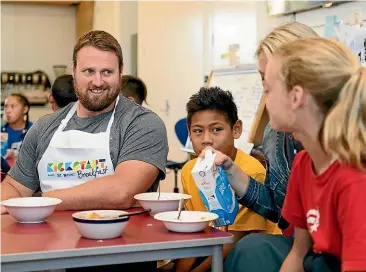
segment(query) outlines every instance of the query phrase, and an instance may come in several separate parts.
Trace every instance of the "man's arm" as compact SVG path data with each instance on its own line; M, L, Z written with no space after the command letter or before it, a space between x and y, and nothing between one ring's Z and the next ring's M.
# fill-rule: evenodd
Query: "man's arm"
M15 180L11 177L7 176L1 185L1 198L2 200L6 200L12 198L23 197L27 197L31 196L34 192L34 190L28 188Z
M3 182L1 184L1 200L6 200L11 198L26 197L30 197L34 192L34 191L26 187L15 180L11 177L7 176ZM5 207L1 206L1 214L7 213Z
M61 199L63 202L56 208L60 210L79 210L102 209L125 209L129 208L135 203L134 196L139 193L147 191L148 189L158 177L159 171L155 166L145 162L132 160L120 163L116 168L115 173L112 175L96 179L71 188L50 191L43 194L46 197L53 197Z
M1 185L1 201L6 200L11 198L22 197L28 197L32 195L34 191L36 191L39 185L36 163L36 151L39 137L43 132L41 129L44 121L40 120L32 126L26 135L19 153L19 155L14 166L10 169L6 177ZM6 211L3 207L1 209L3 214Z

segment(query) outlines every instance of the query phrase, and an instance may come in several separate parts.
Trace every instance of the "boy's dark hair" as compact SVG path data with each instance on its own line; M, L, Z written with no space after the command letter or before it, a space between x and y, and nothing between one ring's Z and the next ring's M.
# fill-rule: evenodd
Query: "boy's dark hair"
M136 102L137 103L141 105L144 100L146 104L147 90L145 83L140 79L131 75L124 75L123 77L122 75L121 86L121 93L126 97L127 97L131 96L135 98Z
M196 113L200 111L207 110L213 110L222 112L226 116L232 128L238 119L238 111L232 95L230 91L225 91L218 87L209 87L211 88L202 87L199 92L191 96L186 106L187 112L187 122L190 127L192 116Z
M62 108L69 104L69 103L77 101L78 99L74 89L73 79L72 75L68 75L67 74L57 77L53 84L51 89L52 95L57 105L61 108Z

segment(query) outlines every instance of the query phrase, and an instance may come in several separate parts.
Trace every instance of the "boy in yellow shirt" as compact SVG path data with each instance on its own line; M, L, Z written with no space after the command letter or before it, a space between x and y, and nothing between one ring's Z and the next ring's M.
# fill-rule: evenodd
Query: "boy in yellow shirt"
M192 96L187 104L187 119L189 134L195 153L199 155L205 147L210 146L219 151L227 155L246 173L256 180L263 183L265 179L265 169L259 161L234 147L234 139L238 139L242 133L242 121L238 119L238 111L235 103L232 94L217 87L210 88L201 88L200 91ZM226 257L236 242L246 235L252 232L275 233L281 233L275 224L270 222L260 215L239 204L239 211L235 220L234 224L225 229L234 235L234 243L225 245L224 248L224 257ZM181 180L183 185L184 193L191 195L191 199L186 201L186 209L194 211L207 211L194 180L191 172L196 162L196 158L186 163L182 170ZM176 262L176 271L207 271L211 266L211 262L210 258L193 258L181 259Z

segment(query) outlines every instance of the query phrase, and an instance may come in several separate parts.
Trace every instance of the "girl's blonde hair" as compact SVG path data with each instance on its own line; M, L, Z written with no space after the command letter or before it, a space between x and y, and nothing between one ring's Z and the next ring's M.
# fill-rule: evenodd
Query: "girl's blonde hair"
M280 77L288 90L290 90L296 85L301 86L311 93L326 116L322 128L320 138L326 152L333 155L340 161L366 171L366 68L362 68L355 54L344 45L337 41L331 39L321 38L310 38L306 39L300 39L285 45L280 48L274 53L274 57L280 57L281 64Z
M256 51L255 56L258 58L262 53L268 58L280 47L286 43L291 42L300 38L314 37L318 37L318 34L311 28L306 25L296 22L288 22L290 23L285 23L279 26L269 33L260 43Z

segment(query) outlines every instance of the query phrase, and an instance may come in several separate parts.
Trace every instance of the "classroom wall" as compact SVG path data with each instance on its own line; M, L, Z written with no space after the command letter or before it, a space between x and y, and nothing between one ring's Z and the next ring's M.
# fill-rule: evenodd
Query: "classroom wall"
M203 69L203 54L204 50L203 43L203 14L204 2L138 2L138 9L138 74L146 83L148 90L148 97L149 105L164 121L168 131L169 149L169 160L183 161L187 158L187 154L179 150L181 146L174 132L174 126L177 121L185 116L185 104L190 96L202 86L204 74ZM171 184L174 177L172 172L167 175L167 180L162 183L163 190L172 190Z
M119 42L121 41L120 24L120 2L116 1L95 1L93 19L93 30L103 30L108 32L116 38Z
M76 33L75 32L75 7L69 6L14 5L10 4L1 4L1 67L2 71L23 71L25 72L39 70L45 71L53 82L55 76L52 65L67 65L69 72L71 67L72 50L75 42Z
M52 6L30 5L23 5L1 4L1 71L16 71L29 72L39 70L46 72L52 83L55 78L53 70L53 65L67 65L67 72L71 72L72 51L76 40L76 34L75 7L69 6ZM31 107L30 114L30 120L35 121L46 114L53 112L47 104L46 106Z
M295 16L291 15L278 17L276 19L276 24L279 24L283 22L295 20L299 22L303 23L313 28L320 36L324 36L325 24L325 20L326 16L331 16L335 15L339 16L339 20L349 21L353 21L353 13L361 11L363 19L366 19L366 1L355 1L353 2L347 3L335 6L328 8L323 8L295 14Z
M121 46L123 51L124 61L124 74L131 74L136 75L137 71L137 45L136 41L137 29L137 2L131 1L121 1L120 4L120 24Z

